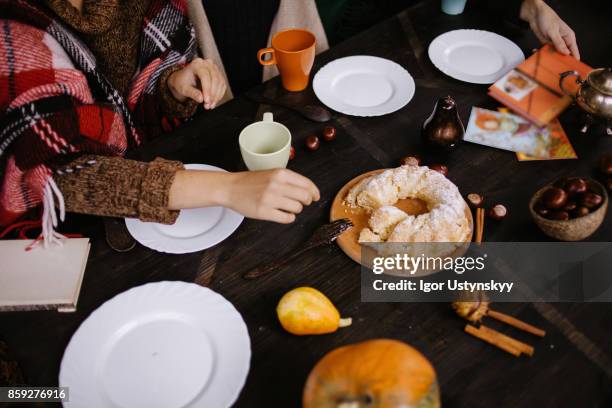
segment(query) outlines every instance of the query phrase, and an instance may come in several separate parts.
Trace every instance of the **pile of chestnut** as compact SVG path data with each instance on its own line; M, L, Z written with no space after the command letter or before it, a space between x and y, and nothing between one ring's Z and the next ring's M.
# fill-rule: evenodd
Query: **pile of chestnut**
M311 151L315 151L319 149L321 142L320 138L315 134L307 136L304 143L306 148ZM327 142L335 141L336 135L336 129L332 126L325 126L322 132L322 139ZM294 146L291 146L290 155L289 160L294 160L296 153Z
M317 135L312 135L308 136L305 140L305 145L307 149L311 151L315 151L319 149L320 145L320 139ZM322 137L324 141L329 142L335 140L336 136L336 129L331 126L325 126L322 133Z
M587 182L584 178L576 177L570 177L558 181L544 191L541 196L539 201L534 204L534 211L543 217L553 220L567 220L584 216L594 211L601 206L603 200L603 196L594 191L590 190Z

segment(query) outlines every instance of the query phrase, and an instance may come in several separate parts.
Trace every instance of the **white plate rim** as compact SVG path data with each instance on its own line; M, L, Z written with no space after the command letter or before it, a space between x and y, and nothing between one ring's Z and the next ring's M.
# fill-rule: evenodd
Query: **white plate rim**
M153 301L154 307L158 307L165 312L171 309L163 309L163 303L160 304L160 294L173 294L187 291L192 293L197 297L201 297L201 301L217 305L206 309L194 311L191 317L204 321L203 312L209 311L210 316L216 315L216 320L223 321L219 329L205 332L207 336L220 333L224 330L230 331L234 340L241 343L240 348L244 353L243 363L239 368L240 376L231 376L237 380L234 384L234 388L228 393L226 407L232 406L238 398L246 382L250 368L252 352L250 337L246 323L234 305L218 293L208 288L192 283L181 281L162 281L148 283L131 288L112 297L97 308L84 320L73 334L65 350L61 361L58 382L60 387L75 387L69 381L71 375L75 376L76 367L88 366L82 360L70 361L80 348L91 346L91 338L87 338L88 331L95 330L95 326L99 320L107 318L104 314L116 307L121 308L122 303L138 301L146 303L147 297ZM110 316L115 319L113 323L117 328L121 328L137 317L126 313L118 316ZM77 406L91 408L90 400L85 400L86 405L74 405L80 403L72 397L76 394L72 392L68 403L63 403L64 407L68 408ZM202 399L207 394L203 393L195 400L188 403L187 407L198 407ZM220 318L218 313L221 308L226 312ZM227 390L227 382L225 382L220 389ZM185 299L190 300L191 298L180 296L177 301ZM92 352L92 361L98 355ZM91 364L91 370L94 371L95 364ZM147 313L152 313L156 310L147 310ZM109 339L113 333L108 333ZM77 373L76 378L82 378ZM91 374L94 379L96 374ZM96 387L90 386L90 390Z
M430 60L436 68L448 76L464 82L479 84L491 84L495 82L521 62L525 60L525 55L518 45L506 37L491 31L474 29L459 29L449 31L441 34L432 40L428 48L428 55ZM436 47L441 46L446 39L455 35L461 35L465 33L475 35L476 40L485 43L494 38L506 47L514 55L504 55L501 51L500 53L504 61L504 66L494 73L485 75L473 75L454 70L445 63L442 53L436 53ZM481 38L476 38L479 34Z
M173 238L161 233L154 228L155 223L149 223L143 222L137 219L126 218L125 223L130 235L137 241L144 246L162 253L183 254L196 252L207 249L216 245L232 235L241 224L245 217L230 209L222 208L223 212L221 218L214 227L195 238ZM195 170L206 170L226 172L226 170L215 166L204 164L186 164L184 168ZM221 233L216 237L211 239L210 236L216 232L219 232L221 228ZM226 220L225 224L222 222Z
M416 90L416 86L412 75L403 67L399 64L391 60L375 56L367 55L355 55L351 56L339 58L329 62L318 70L313 79L313 90L319 101L331 109L341 113L353 116L368 117L372 117L385 115L393 113L405 107L413 98ZM382 64L387 66L387 71L393 73L406 82L399 82L399 86L404 86L405 96L392 104L387 101L380 105L369 107L361 107L340 103L336 103L328 97L327 88L325 82L328 78L338 66L349 62L358 63L367 63ZM393 90L397 93L397 89Z

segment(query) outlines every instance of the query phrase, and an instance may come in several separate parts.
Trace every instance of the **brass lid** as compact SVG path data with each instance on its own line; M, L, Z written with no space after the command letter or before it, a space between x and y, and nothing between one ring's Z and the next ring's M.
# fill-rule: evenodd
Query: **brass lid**
M612 95L612 68L600 68L592 71L588 74L587 78L587 82L594 88L600 92L605 94Z

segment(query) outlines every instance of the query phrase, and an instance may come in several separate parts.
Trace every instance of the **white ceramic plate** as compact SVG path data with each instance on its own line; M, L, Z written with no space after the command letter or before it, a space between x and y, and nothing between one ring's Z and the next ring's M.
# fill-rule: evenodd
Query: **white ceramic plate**
M345 114L357 116L379 116L394 112L405 106L414 96L415 84L411 75L400 65L390 60L371 56L352 56L334 60L320 69L315 76L313 82L313 89L320 101L331 109Z
M508 39L495 33L485 31L468 29L470 30L455 30L440 35L431 42L428 52L432 63L441 71L449 76L462 81L480 84L492 84L524 60L524 54L518 46Z
M171 225L143 222L136 219L125 219L127 228L131 235L141 244L152 249L162 252L178 254L196 252L213 246L227 238L237 229L244 219L242 215L232 210L221 207L207 207L209 208L186 209L181 211L177 221ZM215 166L200 164L187 164L185 168L196 170L226 171Z
M182 282L156 282L133 288L114 297L95 310L81 325L70 340L62 359L59 378L60 387L69 387L69 401L63 404L68 408L225 408L234 403L243 387L249 370L251 351L247 328L240 314L225 298L209 289L194 284Z

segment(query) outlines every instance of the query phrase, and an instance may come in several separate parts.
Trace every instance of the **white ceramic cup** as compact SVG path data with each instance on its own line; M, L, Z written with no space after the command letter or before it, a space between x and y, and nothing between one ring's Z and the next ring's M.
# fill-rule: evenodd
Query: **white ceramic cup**
M242 157L248 169L252 171L279 168L285 168L289 160L291 145L291 134L287 127L280 123L274 122L272 113L266 112L263 116L263 120L251 124L242 130L239 137L239 144Z

